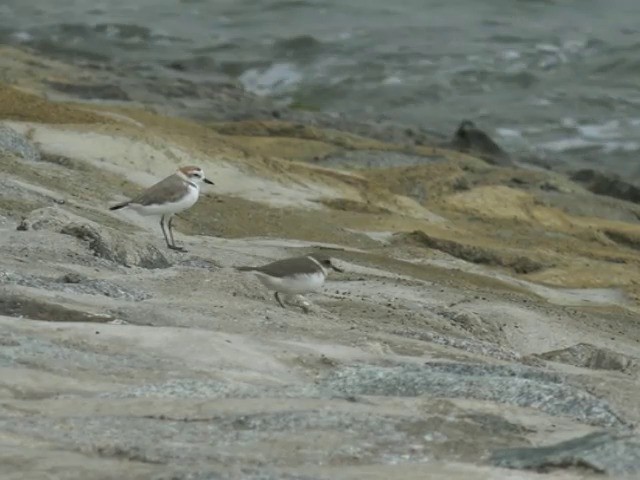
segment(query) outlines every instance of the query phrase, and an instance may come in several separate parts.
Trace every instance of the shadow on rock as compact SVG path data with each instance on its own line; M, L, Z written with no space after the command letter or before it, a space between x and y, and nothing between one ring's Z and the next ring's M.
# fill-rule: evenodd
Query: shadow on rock
M52 277L23 274L16 272L0 272L0 285L15 285L41 289L43 290L88 295L99 295L116 299L125 299L131 301L142 301L151 298L152 295L142 290L123 286L113 282L99 279L90 279L76 273L68 273L59 278L50 278Z
M401 233L394 235L394 243L399 244L404 242L416 244L444 252L455 257L472 263L486 265L511 268L515 273L524 274L533 273L541 270L551 265L545 265L531 258L520 255L514 255L507 252L503 249L495 249L466 244L450 240L437 238L419 230L408 233Z
M124 239L121 237L105 231L101 228L85 223L80 224L72 223L63 227L60 233L67 234L88 242L89 247L95 255L125 266L129 266L134 265L149 269L162 268L166 268L171 265L166 258L155 246L148 244L141 244Z
M581 184L591 192L599 195L603 195L628 201L635 203L640 203L640 188L621 179L618 175L589 169L583 169L572 174L571 179L576 182Z
M162 252L156 247L150 243L134 239L111 228L100 225L56 207L46 207L31 212L18 228L20 230L51 230L75 237L87 243L88 247L94 255L125 266L137 266L150 269L165 268L169 267L170 263Z
M23 317L34 320L62 322L81 322L106 323L114 320L114 318L108 315L95 314L67 308L63 306L24 296L14 295L2 295L0 298L0 315L4 315L12 317Z
M636 358L604 348L589 344L581 343L567 348L547 352L537 355L537 357L548 360L567 364L585 368L620 371L623 372L640 371L640 359Z
M579 467L587 468L596 472L612 475L629 475L634 474L633 479L640 473L640 436L628 433L596 432L582 437L549 446L533 448L517 448L502 450L494 453L490 461L497 466L516 469L533 469L539 471L547 471L560 468Z

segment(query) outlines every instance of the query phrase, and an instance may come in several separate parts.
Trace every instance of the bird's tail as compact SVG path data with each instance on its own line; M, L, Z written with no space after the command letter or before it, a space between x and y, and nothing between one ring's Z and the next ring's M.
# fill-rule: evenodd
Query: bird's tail
M120 203L110 207L109 210L117 210L125 207L129 205L130 202L129 201L125 201L125 202Z
M254 271L256 268L257 267L245 266L239 266L234 268L239 271Z

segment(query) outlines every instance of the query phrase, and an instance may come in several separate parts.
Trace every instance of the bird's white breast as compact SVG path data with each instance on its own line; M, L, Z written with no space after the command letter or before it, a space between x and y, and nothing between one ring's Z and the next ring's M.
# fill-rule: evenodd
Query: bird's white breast
M325 275L321 272L310 274L304 274L287 277L272 277L261 272L254 272L262 283L269 289L289 294L302 294L319 290L323 285L325 281Z
M174 214L185 210L193 206L197 201L199 197L199 188L190 184L185 195L177 201L160 204L147 205L145 206L132 204L131 207L142 215L161 215Z

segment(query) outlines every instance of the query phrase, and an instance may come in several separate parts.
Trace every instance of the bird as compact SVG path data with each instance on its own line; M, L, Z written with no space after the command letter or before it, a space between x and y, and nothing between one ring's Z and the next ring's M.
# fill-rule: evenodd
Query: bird
M252 271L266 288L275 291L274 296L276 300L282 308L286 308L280 297L281 292L284 296L299 295L319 290L324 284L330 269L341 273L344 271L334 265L330 257L322 254L311 254L304 256L293 257L280 260L261 266L254 267L250 266L235 267L240 271ZM304 301L303 310L308 313L308 302Z
M176 172L143 191L133 199L119 203L110 207L111 211L126 208L130 208L139 214L145 216L159 215L161 228L168 248L180 252L188 252L185 248L177 246L173 237L172 222L174 214L181 212L193 206L198 201L200 190L200 184L203 182L214 186L214 183L206 178L202 169L197 166L184 166L177 169ZM165 227L165 223L169 233L168 237Z

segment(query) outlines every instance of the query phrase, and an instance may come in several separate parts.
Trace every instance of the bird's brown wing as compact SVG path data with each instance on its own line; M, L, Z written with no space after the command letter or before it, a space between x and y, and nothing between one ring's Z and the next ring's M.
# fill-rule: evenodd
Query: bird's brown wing
M313 261L306 257L302 256L303 257L296 257L279 260L269 264L260 267L256 267L254 270L262 272L273 277L281 277L293 274L300 274L300 275L317 273L318 267Z
M188 187L188 183L177 175L174 174L153 185L141 193L129 202L131 204L136 204L144 206L155 205L162 203L175 202L179 200L187 191Z

